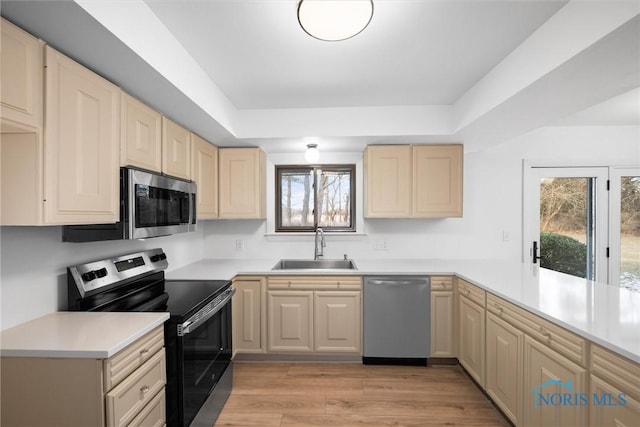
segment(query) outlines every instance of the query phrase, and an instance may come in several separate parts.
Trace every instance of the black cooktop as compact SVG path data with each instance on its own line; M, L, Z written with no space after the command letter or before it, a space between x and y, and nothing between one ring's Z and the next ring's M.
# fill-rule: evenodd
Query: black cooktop
M169 296L167 304L167 309L172 317L181 317L185 318L190 316L203 307L225 290L231 286L231 282L224 280L165 280L164 284L165 290Z

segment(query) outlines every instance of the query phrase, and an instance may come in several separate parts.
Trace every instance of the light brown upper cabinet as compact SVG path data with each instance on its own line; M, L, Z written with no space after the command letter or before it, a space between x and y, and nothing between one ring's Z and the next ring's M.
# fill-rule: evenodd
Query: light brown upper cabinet
M405 218L411 216L411 187L412 183L411 168L411 145L395 145L381 146L368 146L365 151L364 159L365 175L365 216L371 218Z
M120 114L120 89L111 83L46 45L45 98L45 128L44 139L45 201L44 205L45 223L52 224L115 223L119 216L119 162Z
M444 144L440 145L390 145L368 146L365 151L364 159L365 171L365 217L372 218L438 218L462 216L463 146L459 144Z
M1 45L0 52L1 56L0 65L0 116L2 120L2 132L32 131L38 131L42 128L43 100L43 54L44 42L32 36L3 18L0 27L1 35L0 39Z
M218 148L197 135L192 134L192 177L197 186L196 209L198 219L213 219L218 218Z
M162 116L162 170L165 174L184 179L191 180L191 132L166 117Z
M412 216L425 218L462 217L463 185L463 145L417 145L412 147L413 167L413 201Z
M119 177L118 166L120 113L120 89L112 84L4 20L2 20L2 225L25 225L113 223L119 219ZM43 109L46 115L43 122ZM47 67L43 74L45 62Z
M266 215L266 155L260 148L219 148L219 218L230 219L264 219Z
M0 181L1 209L0 216L2 225L37 225L43 223L43 145L42 141L43 113L43 91L44 43L4 19L0 19L0 119L2 135L0 137Z
M133 97L123 92L121 103L121 133L120 166L134 166L157 172L162 172L162 118L161 114Z

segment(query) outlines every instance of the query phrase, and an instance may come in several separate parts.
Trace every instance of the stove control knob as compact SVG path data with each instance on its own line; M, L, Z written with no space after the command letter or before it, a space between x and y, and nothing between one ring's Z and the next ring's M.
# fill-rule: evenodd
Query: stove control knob
M167 258L165 253L163 251L162 253L151 256L150 259L152 263L158 262Z
M103 268L100 269L95 271L96 276L99 278L105 277L107 274L107 269L103 267Z
M95 271L91 271L84 273L81 277L85 282L89 282L95 279L97 276Z

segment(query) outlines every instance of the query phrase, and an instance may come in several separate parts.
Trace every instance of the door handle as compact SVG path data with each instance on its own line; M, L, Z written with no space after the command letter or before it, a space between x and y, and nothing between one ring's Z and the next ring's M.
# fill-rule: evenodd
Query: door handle
M533 263L536 264L538 260L542 259L540 258L542 257L538 255L539 250L538 247L538 243L539 242L535 241L533 243L533 251L532 249L533 255Z

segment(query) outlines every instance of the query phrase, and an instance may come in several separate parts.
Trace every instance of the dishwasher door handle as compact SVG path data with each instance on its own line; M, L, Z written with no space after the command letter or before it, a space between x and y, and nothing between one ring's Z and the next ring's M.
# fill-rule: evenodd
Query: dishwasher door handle
M393 286L414 285L421 285L428 284L428 280L393 280L371 279L366 279L365 283L370 285L379 286Z

